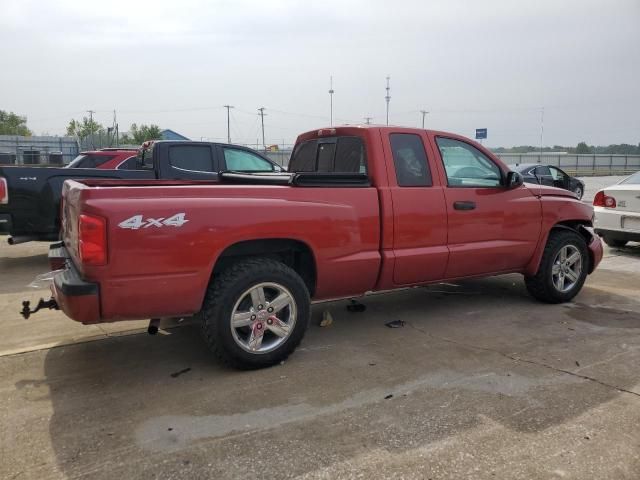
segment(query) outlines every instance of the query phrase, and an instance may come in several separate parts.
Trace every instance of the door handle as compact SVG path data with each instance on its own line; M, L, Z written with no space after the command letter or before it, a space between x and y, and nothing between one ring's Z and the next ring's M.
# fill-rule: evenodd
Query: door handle
M453 205L455 210L474 210L476 207L476 203L472 201L455 201Z

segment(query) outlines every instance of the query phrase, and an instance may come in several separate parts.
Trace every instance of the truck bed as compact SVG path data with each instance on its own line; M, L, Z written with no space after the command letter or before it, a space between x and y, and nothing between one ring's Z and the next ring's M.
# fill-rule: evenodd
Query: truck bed
M101 321L141 318L157 313L164 316L193 314L199 310L216 261L230 247L242 243L288 240L305 245L315 254L317 281L314 298L325 299L351 292L356 295L374 288L381 264L379 197L374 187L346 186L317 188L288 185L245 185L204 182L165 181L151 182L108 182L93 180L65 182L64 243L82 277L89 281L100 278L102 298L118 298L118 303L101 304ZM86 266L79 261L76 226L80 213L106 218L108 250L118 254L109 257L105 266ZM181 218L180 222L168 221L175 218Z

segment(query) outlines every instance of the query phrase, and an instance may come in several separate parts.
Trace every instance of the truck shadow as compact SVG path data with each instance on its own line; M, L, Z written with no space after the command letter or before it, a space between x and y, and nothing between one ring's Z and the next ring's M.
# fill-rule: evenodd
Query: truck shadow
M621 327L619 313L598 310L598 326L575 313L589 307L594 297L605 294L589 287L578 297L580 307L537 304L528 297L517 275L446 285L438 285L363 298L365 313L348 313L345 301L315 305L309 334L296 353L282 365L250 373L230 370L216 363L204 345L195 326L178 327L165 336L129 335L49 350L43 362L52 410L49 432L59 468L65 476L132 477L143 470L148 476L177 474L188 467L208 472L209 478L251 476L254 452L266 445L297 460L287 467L290 475L300 475L375 449L404 450L438 441L492 422L512 432L533 433L564 424L623 394L615 387L632 391L640 379L640 373L629 367L640 360L640 341L629 337L629 329L640 329L640 302L623 298L632 313ZM259 476L278 476L278 462L263 465ZM325 328L317 325L325 310L332 313L333 324ZM605 302L598 296L598 306L615 306L620 299L608 293ZM402 328L389 328L385 323L396 319L405 323ZM615 386L609 388L584 378L590 376Z

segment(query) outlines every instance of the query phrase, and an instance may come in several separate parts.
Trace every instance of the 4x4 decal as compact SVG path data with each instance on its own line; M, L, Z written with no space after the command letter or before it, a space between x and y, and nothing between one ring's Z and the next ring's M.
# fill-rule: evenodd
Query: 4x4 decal
M136 229L153 227L157 227L159 228L167 226L176 227L180 227L190 220L185 219L185 213L177 213L167 218L163 217L155 218L144 218L143 215L135 215L119 223L118 227L125 229Z

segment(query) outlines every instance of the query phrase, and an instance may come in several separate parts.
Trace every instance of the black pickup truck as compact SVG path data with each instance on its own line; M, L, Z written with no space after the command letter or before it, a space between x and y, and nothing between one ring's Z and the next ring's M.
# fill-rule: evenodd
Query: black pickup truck
M139 151L135 161L128 162L125 169L107 170L76 168L30 167L12 166L0 167L0 234L10 235L9 244L15 244L30 241L57 241L60 224L60 203L62 184L68 179L102 178L109 179L184 179L217 181L219 171L228 170L243 172L282 171L281 167L255 151L241 146L203 142L177 141L160 141L152 143Z

